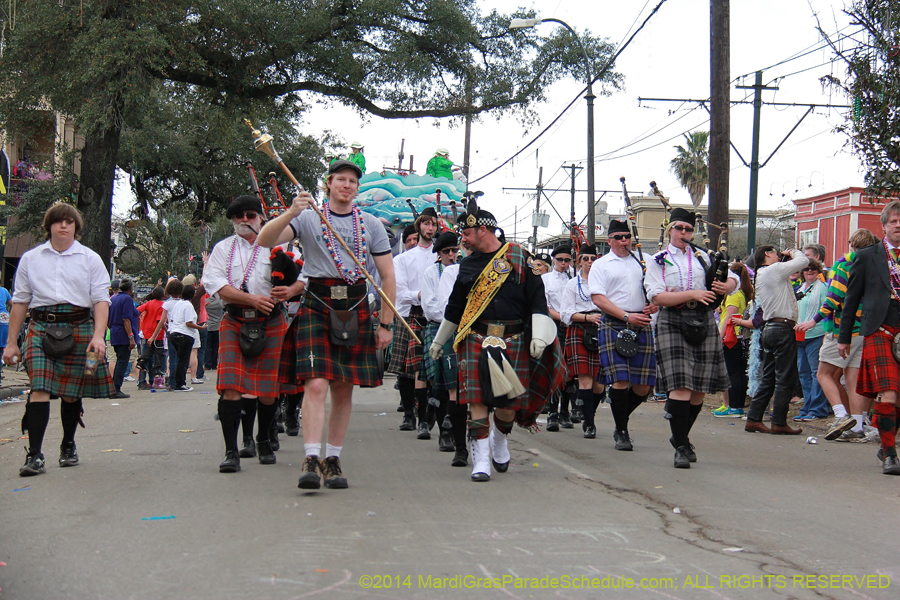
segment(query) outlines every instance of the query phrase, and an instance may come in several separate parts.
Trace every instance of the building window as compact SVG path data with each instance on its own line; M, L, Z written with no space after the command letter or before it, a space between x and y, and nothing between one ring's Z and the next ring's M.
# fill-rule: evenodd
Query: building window
M818 229L814 229L810 230L802 231L799 234L799 247L805 247L806 245L818 243Z

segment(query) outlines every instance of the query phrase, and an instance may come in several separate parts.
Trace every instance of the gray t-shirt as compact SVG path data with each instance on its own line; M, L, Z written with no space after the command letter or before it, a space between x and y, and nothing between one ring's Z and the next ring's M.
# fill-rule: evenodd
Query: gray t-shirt
M210 296L207 300L206 306L207 314L208 314L207 327L208 331L218 331L223 317L224 307L222 301L216 296Z
M296 237L298 237L303 250L303 275L310 278L341 278L337 266L326 244L321 220L312 209L307 209L291 221L290 225ZM366 246L366 270L374 276L376 272L373 256L390 254L391 250L384 226L378 218L363 211L362 214ZM352 214L341 215L331 213L331 224L351 249L355 248L355 235ZM356 267L349 253L338 244L335 250L340 252L344 267L352 272Z

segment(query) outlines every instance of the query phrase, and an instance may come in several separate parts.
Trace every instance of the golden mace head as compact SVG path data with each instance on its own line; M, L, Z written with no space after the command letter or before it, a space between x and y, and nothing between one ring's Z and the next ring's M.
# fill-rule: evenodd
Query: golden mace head
M260 130L256 129L248 119L244 119L245 124L251 129L255 149L264 153L277 163L281 162L281 158L275 150L273 142L274 138L268 134L263 134Z

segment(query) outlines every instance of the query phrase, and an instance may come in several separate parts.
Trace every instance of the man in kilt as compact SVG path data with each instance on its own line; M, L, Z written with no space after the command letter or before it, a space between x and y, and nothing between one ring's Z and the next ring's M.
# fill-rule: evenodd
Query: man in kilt
M429 351L435 360L443 357L443 345L452 338L459 358L459 402L468 406L470 417L468 425L473 463L472 480L478 482L490 480L491 464L500 472L506 472L511 461L506 439L515 422L525 428L534 428L537 416L548 396L562 385L565 373L560 347L556 340L557 326L548 315L542 281L534 271L531 256L516 244L501 242L497 235L497 222L492 214L477 207L474 200L470 201L462 231L463 244L472 254L463 261L440 326ZM489 426L488 411L494 407L494 429Z
M608 231L609 252L595 263L590 276L590 290L593 302L603 313L599 327L599 355L608 388L607 393L615 424L614 438L616 451L633 451L633 444L628 429L630 416L646 399L656 382L656 359L651 328L651 316L660 309L647 301L643 285L644 267L641 261L632 251L632 235L626 222L611 219Z
M739 282L737 275L729 271L727 282L713 281L711 290L706 288L706 271L712 264L708 254L695 248L690 242L693 236L696 214L680 208L672 210L666 233L670 239L667 247L653 256L647 265L645 287L648 299L661 308L657 322L656 355L661 386L667 393L666 411L670 414L671 443L676 450L674 457L674 468L690 468L690 463L697 460L689 438L690 429L701 411L704 395L728 389L729 383L715 315L709 306L719 294L725 296L733 292Z
M281 390L278 379L281 351L288 325L282 302L297 292L286 291L279 296L273 295L272 272L269 251L258 242L257 235L265 219L262 204L257 196L238 196L225 211L236 233L216 244L204 269L203 281L208 293L219 297L225 305L219 332L219 362L217 371L218 413L222 428L226 452L225 457L219 467L220 472L231 473L240 471L240 458L237 443L237 432L241 422L242 399L257 399L258 434L255 442L260 464L275 464L276 458L270 442L271 426L277 409L276 402Z
M597 330L601 315L592 300L589 285L589 277L598 254L594 244L583 244L580 248L576 260L579 270L566 286L561 301L561 319L567 326L565 344L565 355L568 372L577 378L578 387L577 398L583 410L583 421L582 426L584 438L591 439L596 438L595 412L605 397L603 384L600 379L602 373L597 342Z
M449 339L444 345L444 354L438 361L431 358L430 353L426 353L423 360L426 377L432 388L432 394L441 403L436 409L436 417L440 432L438 448L442 451L456 451L451 465L456 466L466 466L468 455L465 439L465 409L457 402L457 358ZM450 290L458 274L459 267L456 261L459 250L459 235L449 230L439 236L432 248L438 257L437 261L427 268L422 278L422 306L427 322L424 330L423 346L429 348L437 332L449 298L449 293L439 293L450 281Z
M307 211L311 198L308 192L301 192L286 211L268 223L261 232L260 242L271 247L298 237L304 257L302 275L307 281L297 313L296 380L304 383L303 414L303 437L306 456L298 486L302 489L317 489L321 486L320 471L328 488L348 488L348 483L342 472L340 456L351 413L353 386L378 387L383 381L378 356L391 342L394 313L386 306L381 307L378 327L373 323L366 277L351 257L351 251L369 273L377 269L384 294L393 302L395 284L390 245L384 227L376 217L360 210L353 202L359 188L360 168L348 161L338 160L330 164L325 184L327 201L322 208L324 218L346 243L344 247L313 210ZM325 399L330 389L331 402L324 462L319 460L325 420Z
M843 315L853 315L864 300L865 306L860 323L859 335L864 336L861 366L856 387L857 394L875 399L873 423L879 430L881 445L877 455L882 461L883 474L900 476L900 468L895 445L900 413L898 409L898 391L900 387L900 366L892 350L894 339L900 332L900 236L900 201L894 200L886 204L881 214L884 237L881 242L858 250L850 268L848 285L843 308ZM845 358L852 352L853 318L845 318L841 320L837 351Z
M393 263L396 281L397 307L399 315L395 318L390 360L386 370L398 376L398 387L405 414L399 429L405 431L416 430L416 411L418 411L418 439L430 439L430 430L434 423L434 412L428 410L428 391L424 377L420 376L423 348L421 344L413 341L408 331L398 322L401 317L408 320L417 337L421 339L426 320L422 309L421 288L422 277L425 271L434 261L432 247L437 229L437 214L434 208L428 207L417 218L414 225L419 244L393 258Z
M565 347L567 326L561 317L561 304L563 293L571 278L569 269L572 265L572 247L566 244L556 247L551 253L553 267L551 271L540 275L543 283L549 315L557 325L557 336L561 347ZM580 422L580 412L573 397L574 382L567 380L567 385L552 397L550 411L547 423L547 431L558 431L560 427L568 429L573 428L573 423ZM569 410L571 403L572 409L571 417Z
M29 448L19 476L39 475L46 470L41 444L49 422L50 396L62 398L60 413L63 433L59 459L59 467L76 466L79 462L74 440L76 429L83 414L82 397L109 398L116 394L105 358L105 335L109 311L109 274L99 256L76 241L83 228L83 216L74 206L58 201L46 211L43 220L46 242L26 252L20 260L15 279L9 325L12 331L19 331L30 307L31 319L24 345L24 363L30 379L31 391L23 419L23 430L28 429ZM16 340L10 340L3 353L3 361L10 366L23 358ZM90 350L99 358L93 373L86 372L86 355Z

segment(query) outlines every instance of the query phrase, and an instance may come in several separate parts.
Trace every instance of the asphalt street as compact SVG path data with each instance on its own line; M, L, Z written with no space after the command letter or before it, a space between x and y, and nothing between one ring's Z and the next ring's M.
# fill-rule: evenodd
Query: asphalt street
M282 436L276 466L244 458L240 474L220 474L216 468L224 453L211 381L187 393L150 393L125 384L131 399L85 399L85 429L78 429L79 467L63 469L56 466L61 430L55 401L44 446L48 473L27 479L17 475L25 456L19 426L24 403L0 405L0 600L91 600L363 598L657 598L676 599L817 598L892 599L900 597L900 566L895 543L895 524L900 504L900 478L881 475L875 445L824 442L820 423L818 444L806 444L806 435L791 437L744 433L741 420L715 419L705 410L690 435L700 460L688 470L675 470L663 405L646 403L632 416L633 453L613 450L611 415L606 405L599 410L597 440L583 440L580 427L555 433L515 430L510 438L512 467L483 484L469 481L470 469L450 467L451 454L438 452L436 434L431 441L417 441L415 432L399 432L398 396L390 378L381 389L355 391L355 406L341 460L350 488L306 493L296 488L303 456L302 437Z

